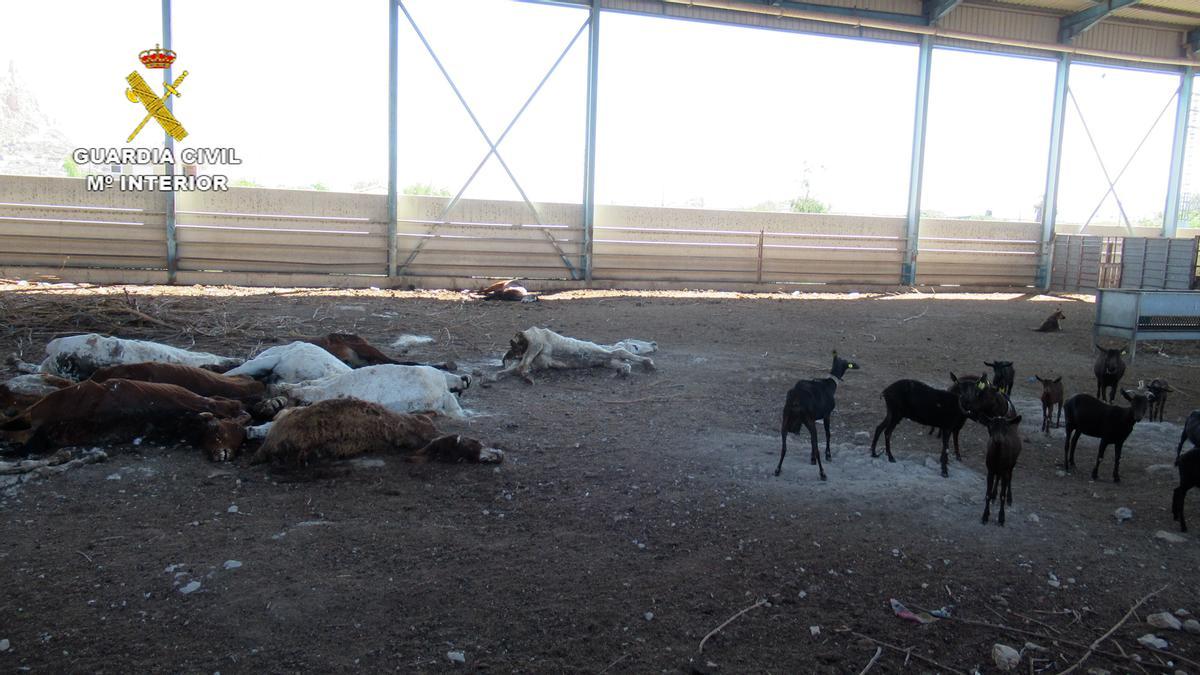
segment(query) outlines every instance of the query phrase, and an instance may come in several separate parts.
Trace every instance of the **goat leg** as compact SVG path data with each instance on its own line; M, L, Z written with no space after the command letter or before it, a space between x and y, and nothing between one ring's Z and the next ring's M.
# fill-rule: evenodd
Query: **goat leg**
M1116 483L1120 483L1120 478L1119 469L1123 445L1123 441L1115 444L1114 459L1113 482Z
M948 452L949 446L949 436L944 433L942 441L942 449L940 461L941 463L941 473L943 477L948 477L948 460L949 456Z
M786 443L788 431L788 427L786 417L782 427L781 437L782 435L782 443L780 459L774 474L775 476L779 476L781 472L783 461L787 451L787 447Z
M992 498L996 474L988 470L986 482L985 497L985 506L980 523L985 524L989 521L990 515L990 506Z
M1102 440L1100 444L1095 465L1092 472L1092 481L1098 480L1098 471L1105 453L1107 442Z
M1000 483L999 505L1000 509L998 517L998 523L1001 527L1005 525L1005 503L1009 487L1009 480L1006 478L1001 478Z
M955 453L956 460L961 462L962 460L960 450L959 439L960 429L956 429L952 431ZM944 429L943 431L943 436L947 433Z
M818 436L816 430L815 420L810 419L805 421L805 426L809 429L812 448L812 463L817 464L819 468L819 474L822 481L827 479L821 463L821 459L819 449Z
M825 434L825 461L831 461L830 440L830 418L828 415L823 419L823 423Z

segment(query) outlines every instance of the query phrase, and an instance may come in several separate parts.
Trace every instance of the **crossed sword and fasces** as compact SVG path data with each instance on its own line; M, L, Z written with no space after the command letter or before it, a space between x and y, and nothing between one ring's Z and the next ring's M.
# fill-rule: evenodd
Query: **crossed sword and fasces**
M131 142L147 123L153 118L157 120L167 134L178 142L187 136L187 132L182 125L165 105L165 101L172 95L178 97L182 95L177 90L188 74L185 70L170 84L164 83L165 92L162 97L157 96L141 76L135 70L126 78L131 88L126 91L127 98L132 102L141 102L147 111L147 115L129 136L126 142Z

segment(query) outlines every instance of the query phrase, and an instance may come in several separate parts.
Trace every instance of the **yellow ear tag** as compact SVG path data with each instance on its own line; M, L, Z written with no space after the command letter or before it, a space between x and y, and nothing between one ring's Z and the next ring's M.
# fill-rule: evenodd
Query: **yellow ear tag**
M982 380L977 383L977 388L981 390L985 389L986 388L986 384Z

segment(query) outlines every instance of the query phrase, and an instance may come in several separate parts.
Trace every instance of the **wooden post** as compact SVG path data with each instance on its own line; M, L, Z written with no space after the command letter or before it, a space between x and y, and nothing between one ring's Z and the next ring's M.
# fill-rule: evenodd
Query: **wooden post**
M760 235L758 240L757 253L757 272L756 279L757 283L762 283L763 264L764 242L764 230L760 230Z

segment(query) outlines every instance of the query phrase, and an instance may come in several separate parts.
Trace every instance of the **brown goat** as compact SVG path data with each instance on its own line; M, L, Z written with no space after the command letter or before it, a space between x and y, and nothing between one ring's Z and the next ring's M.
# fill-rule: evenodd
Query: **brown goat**
M1146 387L1147 390L1154 394L1149 411L1149 421L1154 422L1159 422L1163 421L1163 414L1168 393L1175 391L1165 379L1159 379L1155 378Z
M0 431L7 440L24 444L29 450L40 451L68 446L126 442L146 434L172 441L183 440L204 449L213 460L231 459L245 437L241 427L250 420L239 401L202 397L176 385L113 379L102 383L89 380L56 391L46 396L15 417L0 424Z
M1057 417L1054 424L1054 428L1060 428L1064 395L1061 376L1052 380L1043 378L1035 375L1036 379L1043 385L1043 391L1040 398L1043 411L1042 431L1049 434L1050 422L1054 412L1054 406L1057 405Z
M305 341L322 348L352 368L359 368L375 365L395 365L416 366L427 365L441 370L450 371L456 370L457 366L454 362L428 363L409 361L398 361L389 357L358 335L342 333L332 333L322 337L310 339Z
M220 397L250 403L259 401L266 396L266 384L245 376L228 376L205 369L191 366L166 363L147 362L104 367L95 371L90 379L97 382L103 382L112 379L123 379L180 386L195 394L206 397Z
M409 461L478 462L500 462L504 456L500 450L484 447L478 440L458 435L441 435L429 417L424 415L395 413L378 404L351 398L322 400L310 406L285 410L278 416L251 462L256 464L274 460L287 463L303 465L313 461L346 458L373 452L410 452Z
M1036 332L1055 332L1062 331L1059 322L1066 319L1060 308L1057 308L1038 328L1032 329Z

